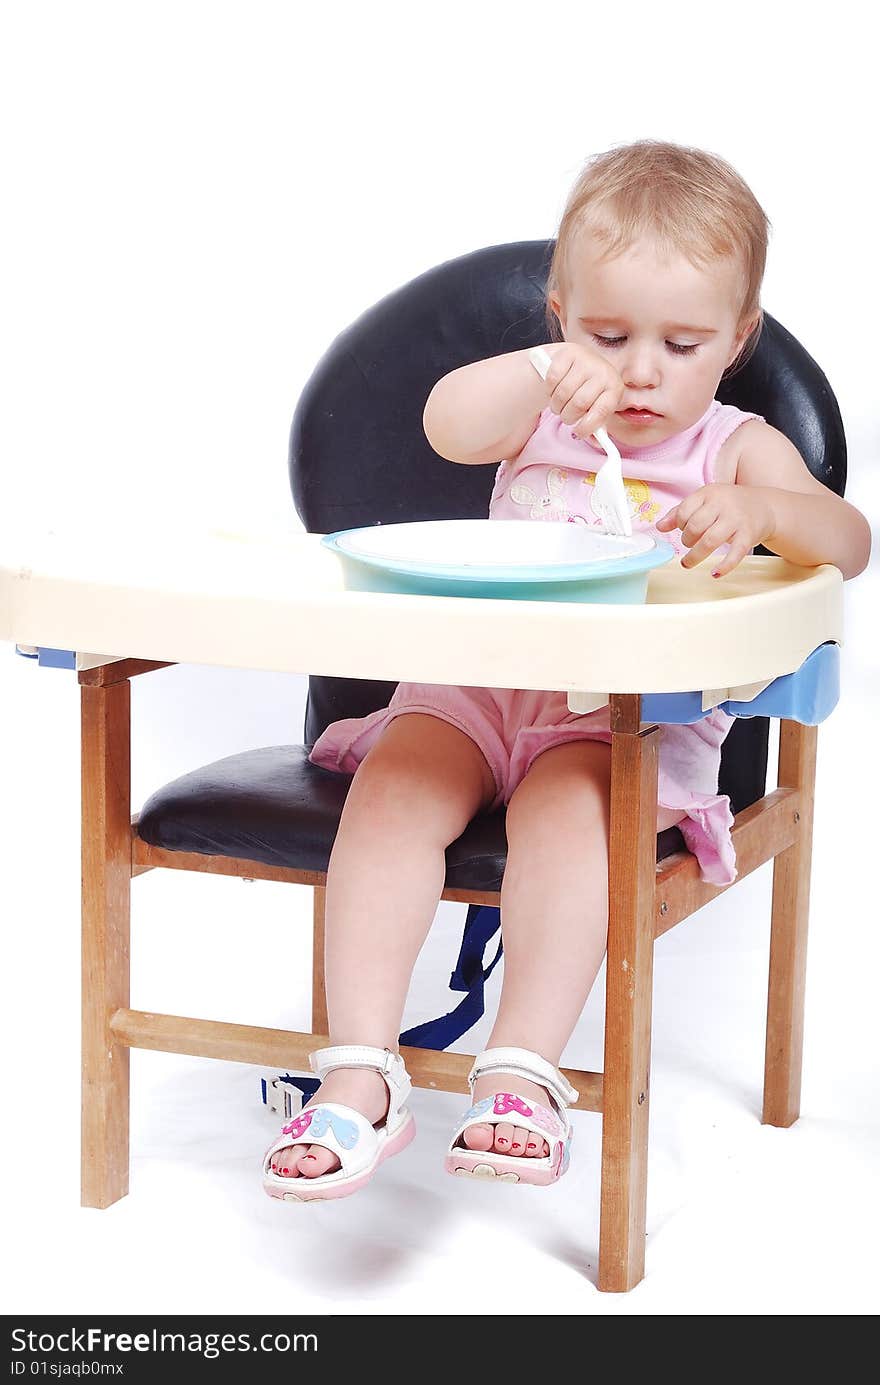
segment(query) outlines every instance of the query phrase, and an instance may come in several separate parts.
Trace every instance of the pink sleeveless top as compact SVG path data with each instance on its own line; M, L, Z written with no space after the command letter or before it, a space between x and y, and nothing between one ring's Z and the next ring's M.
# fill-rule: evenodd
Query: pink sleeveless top
M490 501L489 517L503 519L564 520L601 528L601 523L591 504L596 471L606 456L594 439L582 440L548 408L541 413L536 429L516 459L500 463ZM723 443L745 421L762 417L713 400L703 416L694 425L656 445L639 447L619 446L634 532L649 532L658 540L670 542L681 555L687 551L677 530L659 533L655 522L692 492L715 481L714 462Z

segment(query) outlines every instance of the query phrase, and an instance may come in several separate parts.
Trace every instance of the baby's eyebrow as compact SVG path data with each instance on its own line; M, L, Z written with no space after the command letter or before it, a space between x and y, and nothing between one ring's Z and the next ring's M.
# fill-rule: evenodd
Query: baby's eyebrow
M717 329L686 324L667 323L662 325L662 331L682 332L708 336L717 335ZM588 323L595 326L609 327L625 325L625 318L613 318L586 316L579 319L582 323Z
M706 327L696 326L684 324L664 324L664 331L671 331L696 334L710 336L717 334L717 329Z

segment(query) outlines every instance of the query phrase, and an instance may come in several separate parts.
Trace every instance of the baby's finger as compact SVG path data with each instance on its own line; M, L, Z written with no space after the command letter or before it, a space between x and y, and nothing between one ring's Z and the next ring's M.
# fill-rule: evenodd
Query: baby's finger
M720 521L710 525L696 542L689 544L690 552L681 559L681 566L688 568L695 567L723 544L729 542L733 536L728 525Z
M618 402L615 391L606 388L596 399L588 411L575 425L573 430L579 438L588 438L599 428L604 426L613 414Z
M549 371L545 382L551 390L549 401L549 406L554 413L560 415L582 383L582 373L573 361L555 383L553 373Z
M706 487L702 487L688 495L679 503L675 511L669 511L670 515L675 513L677 517L677 525L683 532L690 522L703 511L701 518L705 521L703 529L717 517L719 509L717 499L713 499L711 492Z
M561 412L560 417L562 422L571 425L579 424L586 415L587 411L594 405L597 395L597 386L589 379L578 387Z
M655 523L658 530L665 531L681 527L679 520L679 512L680 506L677 506L667 512Z
M718 507L703 500L696 500L692 497L682 503L680 515L680 528L683 542L687 547L691 547L701 540L710 528L719 521Z
M721 577L733 570L751 551L751 546L744 540L736 539L731 543L728 553L716 564L712 573L712 577Z

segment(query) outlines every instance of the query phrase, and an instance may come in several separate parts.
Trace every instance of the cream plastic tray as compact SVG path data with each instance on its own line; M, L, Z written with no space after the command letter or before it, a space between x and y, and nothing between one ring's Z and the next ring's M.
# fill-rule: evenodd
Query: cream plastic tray
M753 556L724 578L712 579L709 563L688 571L675 561L651 572L646 604L616 606L440 597L345 591L339 563L317 534L155 533L77 532L32 531L0 536L0 639L27 646L74 650L93 663L128 658L367 678L600 693L735 689L793 672L820 643L842 640L842 575L831 565L803 569L777 557Z

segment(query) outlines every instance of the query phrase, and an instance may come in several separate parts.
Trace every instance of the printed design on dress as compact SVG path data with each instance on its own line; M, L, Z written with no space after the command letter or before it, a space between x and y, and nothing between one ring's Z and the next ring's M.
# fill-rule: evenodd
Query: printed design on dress
M661 510L661 505L653 500L648 483L642 480L624 477L623 482L630 508L630 514L633 521L650 524L657 518ZM599 518L594 499L596 472L587 472L583 479L583 484L590 487L590 509Z
M554 467L546 475L547 496L541 498L528 485L521 483L514 484L509 491L510 499L516 504L531 507L528 518L538 520L553 520L584 524L588 522L584 517L572 513L562 494L568 474L565 470Z

